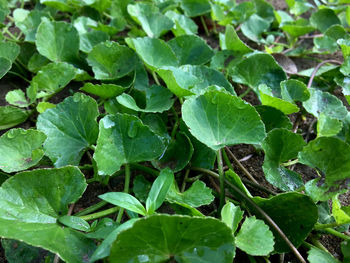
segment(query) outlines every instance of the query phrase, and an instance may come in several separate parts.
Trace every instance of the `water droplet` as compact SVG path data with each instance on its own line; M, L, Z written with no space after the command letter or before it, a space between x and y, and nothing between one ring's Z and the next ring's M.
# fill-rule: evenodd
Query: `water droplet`
M137 134L138 130L138 128L135 122L136 121L132 121L128 130L128 135L130 138L134 138Z
M73 101L75 102L79 102L80 100L80 96L81 95L77 94L73 96Z
M15 137L15 132L14 134L13 130L11 130L7 133L7 137L11 139Z
M214 94L213 98L211 100L212 104L216 105L217 103L218 105L218 99L219 101L218 96L218 94Z
M104 128L105 128L107 129L112 127L116 125L115 124L111 119L107 117L108 118L104 118L103 120Z

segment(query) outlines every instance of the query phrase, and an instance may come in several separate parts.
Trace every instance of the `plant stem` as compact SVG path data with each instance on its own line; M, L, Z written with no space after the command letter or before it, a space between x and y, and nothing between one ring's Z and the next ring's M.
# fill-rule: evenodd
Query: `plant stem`
M75 216L83 216L94 212L99 209L108 204L106 201L102 201L89 207L75 214Z
M82 166L78 166L79 169L82 170L89 170L93 169L93 165L89 164L86 164Z
M171 139L173 140L175 138L176 134L180 121L180 120L176 111L173 106L171 109L174 115L175 119L175 123L172 130L171 135Z
M328 232L328 233L343 239L347 241L350 241L350 236L348 236L335 230L331 228L327 228L323 229L323 231Z
M225 175L223 169L223 167L222 152L220 148L217 152L217 163L219 175L220 181L220 203L218 211L218 213L220 213L223 206L224 206L225 200Z
M142 171L154 176L158 176L159 175L159 171L156 170L149 167L147 167L136 163L134 164L130 164L131 168Z
M243 93L239 95L239 98L242 98L246 96L252 89L250 87L246 89Z
M287 166L289 166L299 163L299 161L300 160L296 159L291 161L281 164L286 167Z
M181 192L184 192L186 187L186 181L187 181L190 170L191 169L187 169L185 173L185 174L181 188Z
M150 71L152 72L152 75L156 84L159 86L161 86L161 85L157 76L155 72L154 71Z
M129 192L130 179L131 175L130 170L130 165L128 164L126 164L124 165L125 169L125 179L124 188L124 192L127 193ZM120 208L119 212L118 213L117 220L115 220L119 223L120 223L124 212L124 208Z
M330 252L322 245L322 244L317 238L313 237L310 238L310 239L313 245L318 248L328 253Z
M316 224L314 228L317 230L322 230L328 228L332 228L341 226L345 224L349 224L350 222L348 222L343 224L339 224L335 222L331 223L325 224Z
M332 63L340 65L343 64L339 61L335 60L326 60L324 61L323 61L316 66L313 71L310 77L307 87L307 89L310 89L312 85L313 80L315 77L317 72L323 65L328 63Z
M108 209L95 213L87 215L81 216L79 217L82 219L88 221L100 218L114 213L118 211L119 209L119 207L115 206L117 207L115 207Z
M210 35L205 21L203 16L200 16L200 19L204 29L206 36L209 36Z
M20 78L28 83L30 83L30 81L26 78L20 74L16 72L10 71L6 72L9 74L15 75L14 76L20 77Z
M257 184L259 183L255 180L255 179L249 172L240 162L231 151L228 147L225 147L226 152L227 151L230 156L243 172L250 180Z
M306 263L305 259L302 256L292 243L279 227L268 214L266 214L264 210L263 210L252 200L244 193L237 187L226 180L226 184L231 188L238 194L258 212L261 214L261 215L273 229L277 232L290 248L299 261L303 263ZM218 179L220 178L219 174L216 173L206 169L202 169L200 168L200 171L205 172L209 175Z

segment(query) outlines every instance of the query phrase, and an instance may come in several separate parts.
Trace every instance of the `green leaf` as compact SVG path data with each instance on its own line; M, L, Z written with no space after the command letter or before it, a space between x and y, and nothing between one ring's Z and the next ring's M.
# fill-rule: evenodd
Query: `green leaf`
M110 175L119 170L122 164L153 160L162 154L165 149L164 145L160 137L151 131L149 127L144 125L139 118L130 115L117 113L116 115L109 115L100 120L100 131L94 156L100 175Z
M306 12L311 8L313 8L313 5L304 0L286 0L286 2L288 6L290 9L290 13L295 15L298 16Z
M254 89L256 93L260 84L265 84L272 89L273 94L279 96L280 94L280 82L286 80L286 75L282 68L279 66L271 55L262 53L254 53L249 55L232 69L231 76L233 81L247 85Z
M246 218L241 227L235 239L236 246L250 255L259 256L266 256L273 251L274 247L274 237L268 226L262 220L256 219L254 216Z
M308 143L308 145L299 154L299 161L313 168L317 168L321 170L324 174L326 186L332 186L332 191L336 191L339 189L345 188L349 185L350 171L350 156L347 154L350 150L350 146L346 143L337 138L329 137L320 137Z
M25 122L29 115L28 112L13 106L3 106L1 107L0 108L0 130L2 130L10 128L15 126L21 123ZM1 60L0 58L0 62L1 64Z
M40 113L42 113L48 109L55 108L56 106L57 105L47 102L39 102L36 108L36 110Z
M251 193L249 191L243 183L241 179L233 170L230 169L225 172L225 178L231 183L236 186L249 197L253 198L252 197Z
M127 43L128 43L130 47L129 41L132 44L137 53L146 65L147 65L153 70L162 67L167 66L171 66L178 67L178 62L175 54L168 44L162 40L153 38L145 37L143 38L128 39Z
M40 98L52 95L60 91L72 80L73 80L76 74L75 68L70 64L63 62L56 63L51 63L41 68L41 69L37 74L32 80L29 88L27 91L28 96L32 101L36 98Z
M153 161L152 163L156 168L161 169L168 167L175 172L178 172L185 168L191 159L193 152L193 148L192 144L190 140L186 135L181 132L176 134L176 139L171 140L167 147L167 148L163 155L158 159Z
M5 58L1 57L0 58L0 79L4 76L5 76L7 72L11 69L12 65L12 62L9 60Z
M316 89L310 88L310 99L302 103L305 110L313 115L318 118L321 113L329 117L337 119L344 119L347 114L347 109L339 99L333 95L327 92L323 92Z
M0 169L8 173L24 170L31 167L35 165L40 161L44 154L42 149L42 145L46 138L45 134L36 130L28 129L30 130L18 129L11 129L0 137L0 151L7 154L2 154L0 158Z
M225 224L214 218L203 218L183 216L155 215L139 220L129 229L120 233L113 245L111 251L110 261L119 263L128 262L136 262L144 259L153 263L164 262L173 259L179 262L208 262L227 263L232 262L234 249L233 242L233 237L230 230Z
M99 194L99 198L107 202L112 204L126 209L142 215L146 215L146 211L142 204L134 197L131 195L127 193L121 192L111 192L100 195Z
M157 178L153 183L147 198L146 202L146 206L147 214L150 215L154 213L162 204L164 201L170 189L174 182L174 175L172 171L168 168L165 168L167 169L162 170Z
M273 185L284 191L293 191L302 186L303 182L301 176L295 172L287 169L282 166L282 163L287 162L288 160L296 158L298 154L303 148L306 144L304 141L302 136L285 129L274 129L268 133L267 136L262 143L262 147L265 153L265 158L263 166L263 170L265 174L267 180Z
M345 241L341 243L341 248L344 258L344 259L343 263L349 263L350 261L350 243L349 241Z
M153 38L157 38L172 28L174 24L168 17L164 15L160 12L158 7L157 7L151 3L141 2L133 4L129 4L127 7L128 12L133 19L139 24L141 25L143 29L149 37Z
M206 145L216 151L225 146L243 143L250 144L259 144L265 136L265 128L258 114L252 106L241 99L225 92L212 90L205 93L197 97L186 100L182 107L182 116L184 121L189 128L193 136Z
M85 232L90 230L90 226L89 223L79 217L66 215L59 218L58 219L59 222L64 225L80 231L85 231Z
M317 121L317 137L323 137L321 136L329 137L337 135L342 129L343 125L343 124L340 120L332 118L328 116L321 112Z
M220 42L220 45L222 49L232 50L234 55L237 56L241 56L248 53L252 52L253 50L240 40L233 26L231 25L227 25L225 31L225 35L223 35L223 39L221 39L225 41Z
M274 96L272 89L264 84L260 84L258 88L260 93L259 93L262 105L270 106L275 108L281 111L285 114L291 114L299 111L299 107L293 103L290 102Z
M83 87L79 90L101 97L103 99L114 98L119 95L123 93L126 89L126 88L119 85L113 84L107 84L105 83L99 84L85 83Z
M20 46L12 42L0 42L0 57L4 58L8 60L12 63L15 61L20 52Z
M77 31L72 24L64 22L53 22L49 21L46 17L44 17L37 30L35 43L38 51L42 55L55 62L62 62L60 61L72 62L76 61L78 57L79 47L79 36Z
M177 57L180 65L190 64L193 65L199 65L207 63L211 58L214 54L213 50L209 47L203 39L197 36L193 35L183 35L172 39L167 43L172 49Z
M198 180L193 183L190 188L183 192L180 192L175 184L175 182L172 186L166 197L166 200L171 203L176 203L185 204L195 208L203 205L207 205L211 204L214 199L214 197L210 188L206 187L205 183L202 183L204 182Z
M118 102L125 107L126 107L135 111L144 112L150 112L154 113L159 112L163 112L169 110L172 106L174 102L172 98L173 94L167 89L161 86L153 85L145 90L145 101L146 107L143 109L138 106L134 98L128 94L124 93L118 96L117 99Z
M43 169L24 172L17 174L3 183L0 189L0 236L4 238L11 238L23 241L33 246L38 246L57 254L65 261L75 263L79 263L88 260L95 248L94 242L88 239L81 233L67 228L63 228L56 223L57 218L68 213L68 205L77 201L81 196L85 190L87 185L83 175L77 167L65 167L60 169Z
M302 82L297 80L291 79L283 81L280 83L281 87L281 95L283 99L290 102L299 101L301 102L306 101L310 98L310 93L306 85Z
M324 251L318 248L314 247L312 247L308 252L308 258L307 258L310 263L340 263L340 261L339 261L332 256L331 254Z
M133 191L135 195L136 198L142 202L145 203L146 200L148 196L148 194L151 188L151 183L147 180L146 180L144 176L140 175L138 175L134 178L133 183Z
M186 16L191 17L193 17L205 14L209 12L210 12L211 8L210 2L207 0L180 0L180 3L181 7L184 11Z
M17 90L12 90L7 93L5 98L8 103L19 107L28 107L29 104L25 96L25 93L20 89L15 89Z
M312 25L322 32L324 32L330 27L333 25L337 24L341 24L340 20L332 9L324 8L322 9L320 9L312 14L310 18L310 21Z
M173 21L174 25L172 29L173 34L177 37L177 36L184 35L189 35L196 34L198 29L198 27L195 22L194 23L191 19L184 15L179 14L173 11L168 11L164 14Z
M315 30L315 28L314 27L310 25L309 21L303 18L300 18L295 21L291 21L285 22L284 23L280 25L281 29L293 38L297 38L298 37L306 34L311 32Z
M310 197L296 192L291 192L280 194L269 199L265 199L258 197L254 197L254 202L269 215L280 228L297 249L310 233L318 219L318 211L317 207L311 199ZM278 253L282 253L290 251L289 247L276 231L272 228L275 238L275 251Z
M246 37L255 42L262 42L262 33L266 31L269 27L271 23L267 20L256 14L252 14L248 19L248 20L243 23L241 27L242 32Z
M289 130L292 129L292 124L290 120L284 113L279 110L269 106L263 105L257 105L259 106L255 106L256 111L258 112L265 126L266 132L268 132L275 128L284 128Z
M237 230L239 222L242 220L244 212L241 210L239 206L236 206L230 202L227 202L223 207L221 211L221 219L225 224L231 228L233 233Z
M138 64L138 59L134 52L129 48L125 46L120 45L116 42L106 41L95 46L92 50L88 55L87 60L89 64L92 68L96 79L102 80L105 79L117 79L122 77L135 70L135 69Z
M81 93L77 93L72 96L67 98L62 102L58 104L55 108L49 109L39 115L37 123L37 128L46 134L47 138L44 144L45 153L54 163L55 167L61 167L69 164L78 165L82 156L86 149L96 141L98 133L98 126L96 120L99 114L96 101L90 97Z

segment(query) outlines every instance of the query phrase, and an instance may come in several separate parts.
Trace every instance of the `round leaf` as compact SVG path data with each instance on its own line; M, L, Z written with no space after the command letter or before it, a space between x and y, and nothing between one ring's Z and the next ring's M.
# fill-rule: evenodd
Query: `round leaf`
M186 100L182 107L182 113L183 119L194 137L214 150L218 150L225 146L243 143L250 144L259 144L265 136L265 129L260 117L253 107L239 98L228 93L214 90L215 91L209 91L195 98Z
M136 221L131 228L120 233L112 247L111 252L110 261L116 263L146 261L155 263L160 262L165 262L169 260L174 259L179 262L204 262L231 263L233 259L233 255L234 249L232 232L225 224L214 218L201 218L182 216L156 215Z

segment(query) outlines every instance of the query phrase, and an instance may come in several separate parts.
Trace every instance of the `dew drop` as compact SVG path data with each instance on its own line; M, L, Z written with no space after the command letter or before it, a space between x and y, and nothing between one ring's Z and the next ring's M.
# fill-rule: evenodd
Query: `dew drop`
M138 128L135 122L136 121L132 121L128 130L128 135L130 138L134 138L137 134L138 130Z
M80 101L80 97L79 94L77 94L73 96L73 101L75 102L79 102Z
M109 129L107 128L111 128L116 125L115 124L110 118L104 118L103 120L104 128Z
M211 100L211 103L215 105L218 104L218 99L219 101L218 96L216 93Z
M13 130L12 130L7 133L7 137L11 139L15 137L15 132L14 134Z

